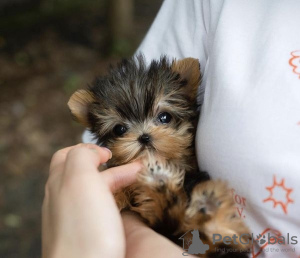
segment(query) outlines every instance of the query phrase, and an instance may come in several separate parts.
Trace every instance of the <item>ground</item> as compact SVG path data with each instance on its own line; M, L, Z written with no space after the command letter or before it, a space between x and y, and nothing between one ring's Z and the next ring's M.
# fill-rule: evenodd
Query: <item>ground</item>
M37 32L28 33L24 39L24 33L10 32L5 37L0 34L0 190L0 257L9 258L31 258L40 257L40 241L41 208L49 164L52 154L58 149L80 142L83 127L72 121L67 105L68 98L76 89L84 87L98 75L104 74L109 64L117 61L120 57L112 52L108 56L104 49L104 44L106 28L103 22L104 17L96 17L96 13L88 16L70 16L63 26L55 23L46 24ZM140 0L136 2L135 29L135 40L133 44L137 45L148 29L162 1L157 0L149 5L144 1ZM9 45L11 39L15 40L13 46ZM70 33L69 28L75 30Z

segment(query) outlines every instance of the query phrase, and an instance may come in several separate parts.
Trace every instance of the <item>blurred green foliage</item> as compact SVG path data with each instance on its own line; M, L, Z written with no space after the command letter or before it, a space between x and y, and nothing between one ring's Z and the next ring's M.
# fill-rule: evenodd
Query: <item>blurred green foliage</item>
M24 51L20 51L16 53L14 58L16 63L20 66L25 66L29 64L30 62L30 58L28 54Z
M19 31L29 28L37 24L40 25L44 23L51 22L60 18L66 18L70 15L74 15L74 13L87 13L92 12L99 11L105 6L106 2L105 0L43 0L37 2L28 9L22 8L22 6L14 5L4 11L0 12L0 33L5 33L10 32L14 30Z
M119 12L110 13L109 4L114 0L0 0L0 135L3 136L0 141L0 258L41 258L41 209L44 192L44 187L48 174L49 164L53 153L58 149L69 146L81 141L83 127L72 120L67 105L70 95L76 90L84 87L98 76L106 73L109 63L113 64L122 57L131 55L147 31L160 5L163 0L134 0L134 7L130 15L133 23L129 26L129 35L123 35L121 28L124 23ZM112 21L116 21L116 30L113 34ZM116 4L118 11L123 10L122 5ZM125 0L114 1L124 4Z
M69 75L64 82L63 87L64 90L67 95L72 95L70 94L74 92L83 84L82 79L78 74L73 73Z

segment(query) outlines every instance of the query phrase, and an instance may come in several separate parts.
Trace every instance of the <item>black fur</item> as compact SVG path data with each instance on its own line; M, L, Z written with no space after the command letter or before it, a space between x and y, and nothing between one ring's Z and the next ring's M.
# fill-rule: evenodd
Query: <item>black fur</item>
M204 171L200 172L201 171L193 171L185 174L184 183L184 189L188 197L189 198L194 187L198 184L205 181L210 180L210 177L208 173Z
M107 109L115 109L124 120L140 122L149 117L153 116L152 112L155 99L161 93L165 95L172 92L174 96L167 101L171 104L180 107L181 112L175 112L176 126L177 128L182 120L194 120L196 116L196 105L189 100L187 94L180 94L184 91L180 91L187 83L186 79L181 78L179 74L172 71L171 67L171 63L166 56L162 56L159 61L153 60L148 67L142 54L127 60L123 60L117 67L111 69L107 76L97 78L95 82L90 87L90 91L95 95L95 104L91 105L88 119L91 126L91 132L97 134L102 125L95 116L95 113L105 115ZM105 141L112 137L111 132L105 132L107 133L95 136L100 143L105 143Z

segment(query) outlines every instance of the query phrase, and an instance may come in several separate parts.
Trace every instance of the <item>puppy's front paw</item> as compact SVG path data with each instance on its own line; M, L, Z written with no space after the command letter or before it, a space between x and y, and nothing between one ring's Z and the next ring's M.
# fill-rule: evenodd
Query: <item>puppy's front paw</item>
M186 229L197 229L206 235L207 239L212 242L213 236L215 234L232 237L237 236L237 245L231 247L241 250L246 250L249 248L249 244L243 244L249 242L250 237L249 230L241 218L237 215L232 196L230 190L225 182L219 181L214 181L210 180L195 186L192 192L190 202L185 214L185 225Z
M179 222L183 220L186 201L185 195L183 191L183 184L184 172L175 166L166 164L165 162L150 159L145 162L144 168L138 175L137 184L138 186L135 191L134 201L132 209L140 214L147 221L150 226L157 226L167 223L172 223L177 226ZM175 225L174 230L175 232Z
M182 188L183 185L184 171L173 165L170 165L164 162L151 159L144 162L144 168L138 175L138 180L139 182L148 186L159 192L175 191Z
M191 195L191 199L188 207L186 213L187 218L192 218L197 217L201 218L201 221L204 222L210 219L217 214L220 209L232 208L234 204L232 197L226 183L221 181L214 181L210 180L196 185L194 188Z

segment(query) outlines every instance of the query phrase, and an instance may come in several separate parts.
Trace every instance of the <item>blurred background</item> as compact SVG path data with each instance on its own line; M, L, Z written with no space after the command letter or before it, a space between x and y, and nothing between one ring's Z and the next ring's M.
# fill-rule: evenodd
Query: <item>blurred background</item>
M67 105L68 99L75 90L83 87L92 82L95 77L106 72L109 64L113 64L123 57L131 56L149 28L163 0L0 0L0 164L0 258L31 258L40 257L41 249L41 207L50 159L55 150L80 142L83 128L72 120Z

